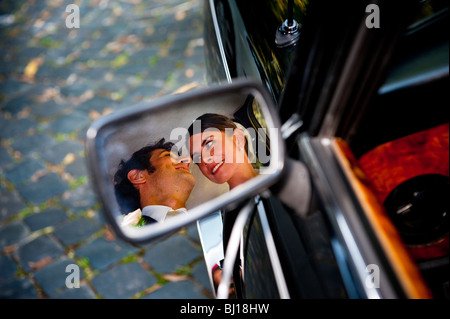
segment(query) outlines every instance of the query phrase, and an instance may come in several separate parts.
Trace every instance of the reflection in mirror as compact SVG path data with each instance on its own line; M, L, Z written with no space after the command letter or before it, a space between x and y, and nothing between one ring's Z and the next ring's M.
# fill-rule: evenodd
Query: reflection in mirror
M117 202L118 212L113 212L116 223L124 229L142 229L149 225L164 224L174 216L188 216L195 207L208 202L234 190L239 193L240 186L258 176L270 174L280 166L270 164L274 162L270 147L270 140L276 130L270 117L267 106L259 94L249 94L250 90L236 90L221 94L209 95L205 98L177 99L173 102L151 107L147 105L138 105L126 116L116 117L96 132L95 150L99 153L97 159L106 163L94 164L94 169L105 170L105 178L109 180L111 191L103 192L103 202L113 200ZM114 198L104 198L106 194L114 194Z
M206 270L207 269L212 271L208 271L211 287L215 286L219 283L214 280L213 275L214 269L216 265L220 264L220 261L224 259L224 249L222 239L222 234L223 226L222 215L220 211L218 211L208 216L203 218L197 222L198 230L204 256L206 266Z

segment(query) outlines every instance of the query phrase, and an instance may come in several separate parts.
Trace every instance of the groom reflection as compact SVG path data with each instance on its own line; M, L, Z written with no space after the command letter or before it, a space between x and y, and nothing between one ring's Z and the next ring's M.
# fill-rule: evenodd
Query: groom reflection
M190 157L181 157L171 151L174 144L162 139L155 144L145 147L135 152L128 161L122 161L114 177L114 182L116 194L123 213L127 214L123 220L122 225L143 225L157 222L162 223L168 215L186 212L185 204L195 184L195 179L189 169L191 161Z

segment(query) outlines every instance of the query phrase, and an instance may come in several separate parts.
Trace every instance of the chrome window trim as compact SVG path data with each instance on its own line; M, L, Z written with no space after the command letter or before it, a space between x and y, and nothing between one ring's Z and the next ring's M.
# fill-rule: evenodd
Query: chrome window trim
M290 296L279 257L277 251L277 250L269 224L263 202L260 200L258 200L257 205L257 210L259 215L267 249L272 266L273 271L275 279L279 294L281 299L290 299Z
M362 229L358 229L359 221L353 205L346 191L346 187L338 177L334 176L337 171L332 160L332 155L327 144L328 139L324 138L320 138L313 140L307 136L303 136L300 141L301 148L305 157L305 161L309 168L325 206L325 212L336 234L336 238L331 242L342 277L350 298L367 298L371 299L390 298L396 298L396 295L388 281L383 280L383 284L378 288L371 288L366 286L365 282L368 277L366 270L367 265L372 264L380 265L381 274L385 273L382 264L373 249L367 242L366 238L367 234L362 233ZM328 167L323 167L324 163L321 159L327 162ZM318 145L322 149L321 154L316 154L319 150Z
M241 247L241 239L243 230L252 211L253 211L255 204L251 199L239 212L235 220L229 239L226 249L224 261L223 266L222 278L217 290L217 299L228 299L229 295L229 291L230 283L233 277L233 271L239 248Z
M215 32L222 61L227 80L228 83L232 83L231 77L229 69L226 58L222 40L220 33L220 30L218 22L216 13L215 8L214 0L209 0L211 15L213 22Z
M338 263L341 271L346 270L347 266L347 263L351 265L353 269L348 272L357 274L356 276L362 283L364 279L360 271L366 267L364 259L353 235L342 212L330 186L326 181L327 181L325 174L319 165L319 161L311 147L309 138L307 138L302 140L302 144L308 156L307 162L314 167L313 171L317 181L321 181L320 186L323 199L325 202L326 211L330 217L330 212L334 212L333 219L330 218L335 229L339 230L337 241L334 241L332 246L335 251L338 247L343 250L336 254ZM352 286L351 277L343 276L344 282L349 292L353 291L356 295L350 295L349 298L357 298L358 294ZM368 298L373 298L377 299L380 297L370 292L366 292Z

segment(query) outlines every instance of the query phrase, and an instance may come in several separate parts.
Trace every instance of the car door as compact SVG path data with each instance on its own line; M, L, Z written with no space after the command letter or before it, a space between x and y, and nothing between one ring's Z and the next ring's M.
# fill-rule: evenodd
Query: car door
M441 190L448 189L448 120L442 115L449 100L444 88L448 83L448 38L437 34L448 19L448 5L438 2L422 4L380 2L378 9L381 16L381 28L374 29L367 27L366 3L346 6L328 4L333 13L317 8L314 1L309 8L311 16L316 9L323 14L312 22L314 31L307 34L305 21L303 43L307 49L299 50L286 86L281 107L281 114L285 119L292 115L292 105L296 105L298 113L305 123L304 132L290 143L297 144L298 158L306 163L311 173L316 194L319 198L332 236L333 248L349 297L366 298L411 298L448 297L448 275L443 275L431 279L427 273L432 269L443 274L448 270L448 202L443 195L424 200L418 217L410 213L418 206L413 202L400 206L391 214L378 185L395 184L388 189L393 192L416 177L432 177L433 182L443 179ZM408 226L410 232L426 232L431 237L411 245L401 230L405 225L413 222L422 226ZM426 198L426 185L422 184L409 192ZM420 145L429 145L434 142L439 145L432 151ZM396 215L410 215L399 222L394 223ZM429 250L427 256L417 254L418 249ZM438 157L438 164L430 166L432 157ZM439 208L433 209L433 201L442 202ZM307 43L314 43L315 47L311 50ZM398 179L395 170L401 168ZM332 25L339 26L338 30L333 30ZM408 159L401 153L408 152ZM430 224L429 229L424 230L426 224Z
M448 5L440 1L414 2L398 2L380 1L375 7L368 1L338 3L331 1L316 0L308 3L301 36L287 69L283 71L281 90L273 90L278 85L267 76L268 72L254 72L251 76L260 79L273 94L283 123L292 123L284 129L293 132L286 139L289 156L306 164L310 173L313 192L308 217L298 216L276 198L276 189L260 197L243 233L241 270L235 278L242 288L242 297L269 298L287 296L294 298L426 298L432 296L448 296L448 276L443 275L430 279L429 273L435 270L441 274L448 270L448 223L444 212L438 221L440 228L447 227L447 241L441 236L438 240L444 252L424 261L412 258L410 246L404 244L397 227L386 214L386 208L374 192L373 186L366 178L361 156L379 145L424 130L443 129L442 149L448 148L448 125L442 111L448 100L444 88L448 83L448 42L441 30L448 19ZM254 61L235 70L236 75L246 76L245 69L268 70L275 59L264 59L259 55L253 55ZM229 45L229 52L222 56L227 62L239 59L236 48ZM234 46L241 31L233 30L227 37ZM401 105L406 96L408 104L393 110L392 103ZM420 107L425 100L429 112L421 112ZM448 177L448 170L438 173ZM257 38L248 36L247 43ZM403 125L402 118L411 123ZM231 13L226 19L235 19ZM425 93L429 99L420 98ZM448 155L442 159L448 163ZM249 34L245 28L242 34Z

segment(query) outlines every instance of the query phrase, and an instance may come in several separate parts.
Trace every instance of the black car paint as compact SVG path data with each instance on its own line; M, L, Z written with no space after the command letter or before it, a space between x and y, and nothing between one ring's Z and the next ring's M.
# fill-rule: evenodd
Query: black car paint
M287 1L266 1L262 2L257 0L238 1L232 0L206 0L204 4L205 20L206 63L210 82L226 82L227 78L224 72L224 65L220 58L219 46L215 32L212 14L216 15L219 22L219 33L231 78L245 77L253 79L263 83L271 93L275 101L278 101L283 89L287 70L294 51L290 49L278 49L275 43L275 32L282 24L287 17ZM302 1L296 0L294 8L294 17L298 22L303 19L305 7Z
M294 48L280 49L275 46L275 32L287 17L287 2L277 1L219 1L214 1L214 12L220 25L220 38L223 42L227 65L232 78L241 77L249 77L263 83L271 93L274 100L279 101L286 79L289 63L295 51ZM293 217L293 212L274 197L263 199L267 217L270 221L273 236L277 246L279 258L283 260L283 273L292 298L341 298L348 296L337 267L330 244L330 237L319 214L315 214L309 225ZM258 214L256 209L248 222L247 229L244 233L245 241L245 255L244 280L239 283L242 287L242 298L275 298L279 296ZM227 81L217 42L210 6L211 1L206 0L205 5L205 44L209 81L222 83ZM305 8L300 1L295 1L294 18L301 23ZM316 210L320 209L317 200L313 203ZM322 235L317 236L319 228Z

